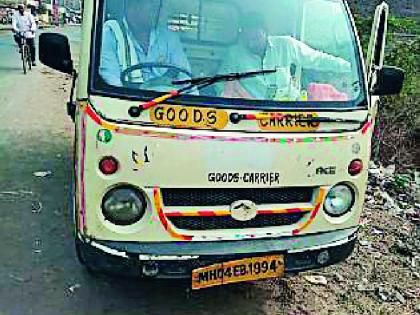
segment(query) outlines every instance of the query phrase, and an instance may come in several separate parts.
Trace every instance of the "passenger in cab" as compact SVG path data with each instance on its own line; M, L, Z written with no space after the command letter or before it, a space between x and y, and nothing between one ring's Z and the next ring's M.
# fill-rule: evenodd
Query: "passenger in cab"
M146 83L150 86L163 85L170 85L171 80L188 78L175 69L155 65L171 65L183 69L186 73L190 72L190 66L179 39L176 34L163 27L159 27L159 18L162 5L161 0L124 0L124 16L120 19L111 19L104 23L102 38L102 49L99 72L103 80L110 85L120 87L124 85L121 78L122 72L133 66L150 62L151 66L143 67L129 73L129 83L138 85Z
M218 86L222 97L268 100L275 100L294 101L307 99L307 96L302 95L300 80L297 74L302 68L314 70L347 73L351 71L350 63L340 58L318 51L299 41L289 36L270 36L263 17L257 13L244 15L241 25L239 44L230 48L226 57L222 63L219 73L241 72L276 69L276 73L257 76L237 81L226 82L223 87Z

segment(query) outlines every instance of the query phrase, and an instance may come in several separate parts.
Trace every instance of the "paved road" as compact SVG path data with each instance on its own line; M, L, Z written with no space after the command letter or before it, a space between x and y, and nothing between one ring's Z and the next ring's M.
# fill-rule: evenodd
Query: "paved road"
M65 113L64 103L68 95L70 80L62 75L39 65L31 74L23 75L17 53L9 33L0 33L0 315L111 314L192 314L282 314L283 286L272 282L265 282L257 284L244 284L203 291L189 296L185 293L185 284L170 282L145 283L134 279L117 279L104 276L93 277L78 264L74 254L71 227L71 220L66 208L68 180L71 168L71 151L73 126ZM76 52L78 43L78 29L72 28L63 31L69 35ZM52 175L45 178L34 177L33 172L51 171Z

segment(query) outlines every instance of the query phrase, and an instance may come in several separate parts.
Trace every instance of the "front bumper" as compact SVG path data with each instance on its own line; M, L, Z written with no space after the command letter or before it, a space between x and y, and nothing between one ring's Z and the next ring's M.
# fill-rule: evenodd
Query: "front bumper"
M353 251L357 237L357 228L348 229L310 235L254 240L202 242L142 243L101 241L86 239L79 234L76 243L80 260L89 268L98 271L121 275L145 277L144 270L159 270L154 277L163 279L178 278L191 278L192 270L217 263L251 257L279 254L285 255L285 272L290 274L312 269L322 268L345 260ZM323 252L323 260L318 258ZM325 259L327 251L329 259Z

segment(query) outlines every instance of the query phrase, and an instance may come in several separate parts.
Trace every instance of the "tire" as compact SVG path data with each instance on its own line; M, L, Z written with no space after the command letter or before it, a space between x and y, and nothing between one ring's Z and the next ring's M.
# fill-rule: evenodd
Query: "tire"
M78 233L77 222L77 215L75 207L75 192L74 190L75 184L73 180L73 176L71 176L68 189L67 205L67 209L66 213L67 213L69 218L71 218L71 222L69 222L74 237L76 238Z
M86 270L90 275L94 275L98 274L98 270L97 272L94 267L89 264L85 258L85 254L84 252L83 245L80 240L77 239L77 236L75 239L75 246L76 256L79 262Z
M22 60L23 67L23 71L25 75L27 74L26 59L26 51L25 46L22 46L21 58Z
M30 51L29 46L26 45L25 47L26 51L26 60L28 65L28 69L31 70L32 70L32 60Z

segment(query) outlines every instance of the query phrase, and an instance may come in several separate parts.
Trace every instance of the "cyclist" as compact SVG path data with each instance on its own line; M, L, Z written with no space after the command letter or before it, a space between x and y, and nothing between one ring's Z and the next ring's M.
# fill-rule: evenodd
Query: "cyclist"
M36 64L35 60L36 60L35 38L35 34L37 29L37 26L34 18L32 14L28 12L23 4L19 4L18 9L15 13L12 19L12 27L14 34L14 38L19 47L20 52L21 50L21 45L22 45L21 41L22 37L24 37L28 46L29 46L32 60L32 65L35 66Z

